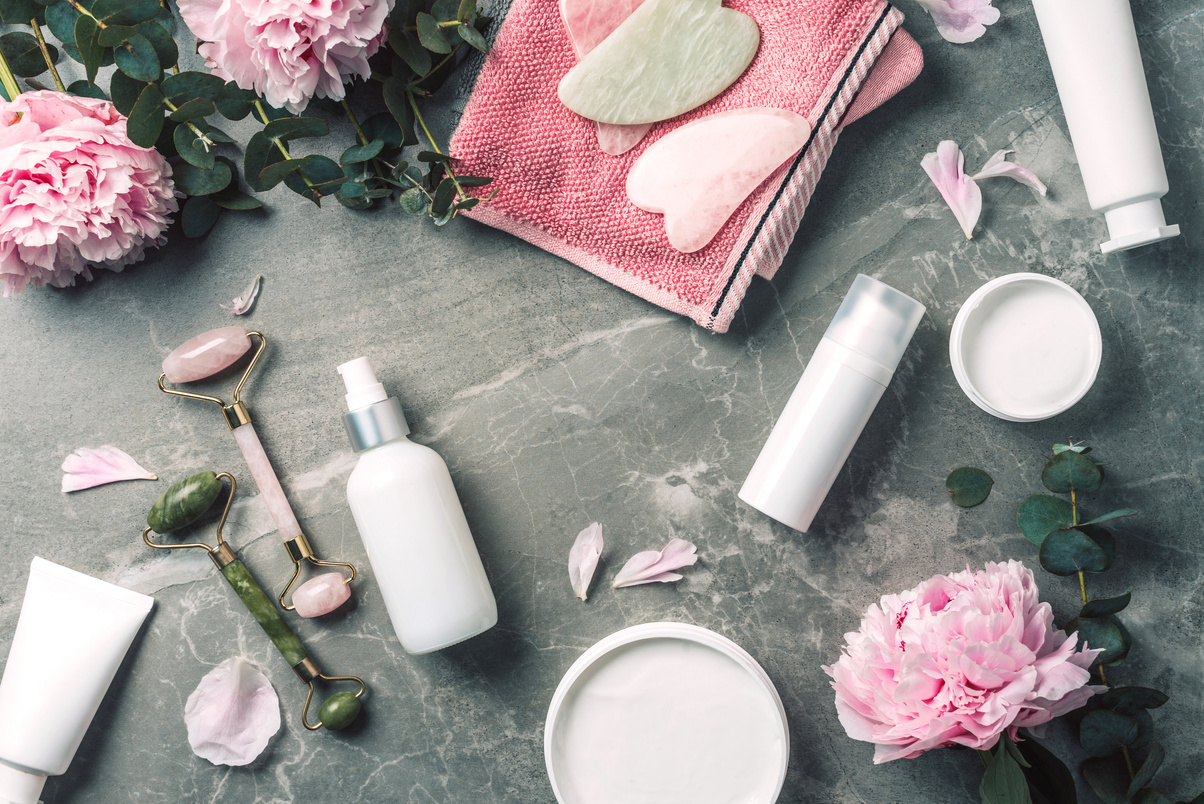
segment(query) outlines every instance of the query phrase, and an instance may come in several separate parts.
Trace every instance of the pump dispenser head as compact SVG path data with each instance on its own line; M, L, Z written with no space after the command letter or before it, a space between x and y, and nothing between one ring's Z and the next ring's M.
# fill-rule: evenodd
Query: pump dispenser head
M338 366L337 370L344 380L347 392L345 397L349 410L343 417L344 425L353 449L358 452L406 436L410 431L398 399L388 396L382 384L378 382L374 371L367 357L361 357Z

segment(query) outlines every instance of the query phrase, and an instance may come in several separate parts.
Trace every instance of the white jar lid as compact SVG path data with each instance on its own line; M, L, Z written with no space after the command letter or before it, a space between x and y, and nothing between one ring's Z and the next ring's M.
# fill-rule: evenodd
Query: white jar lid
M789 733L781 700L765 672L743 649L719 634L697 626L678 623L653 623L624 629L595 644L572 665L557 688L548 713L545 731L545 760L556 800L565 804L774 804L784 783L789 756Z
M1082 399L1096 379L1102 355L1102 338L1097 319L1085 299L1070 286L1054 278L1034 273L1017 273L996 278L981 287L969 297L956 316L950 336L950 356L954 374L962 390L977 406L999 418L1020 422L1045 420L1065 411Z

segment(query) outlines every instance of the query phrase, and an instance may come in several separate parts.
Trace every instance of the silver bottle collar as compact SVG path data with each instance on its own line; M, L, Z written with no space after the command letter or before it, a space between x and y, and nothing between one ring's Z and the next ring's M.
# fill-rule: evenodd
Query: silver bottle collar
M342 418L349 439L354 451L360 452L407 435L410 431L398 398L391 397L367 407L344 414Z

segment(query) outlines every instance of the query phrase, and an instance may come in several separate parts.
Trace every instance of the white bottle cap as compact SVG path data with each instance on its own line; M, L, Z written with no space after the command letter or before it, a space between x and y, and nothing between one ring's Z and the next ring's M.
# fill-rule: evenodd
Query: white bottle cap
M360 357L338 366L337 371L343 378L347 391L345 398L349 410L353 412L385 400L388 396L383 385L378 382L374 371L367 357Z
M896 369L925 311L924 305L890 286L860 273L856 278L826 331L824 336L874 361L891 373Z
M0 762L0 804L39 804L39 798L47 777L22 771Z
M1172 238L1181 234L1178 224L1167 226L1160 198L1139 201L1120 207L1105 211L1105 218L1109 231L1110 240L1101 244L1101 252L1106 253L1126 250Z

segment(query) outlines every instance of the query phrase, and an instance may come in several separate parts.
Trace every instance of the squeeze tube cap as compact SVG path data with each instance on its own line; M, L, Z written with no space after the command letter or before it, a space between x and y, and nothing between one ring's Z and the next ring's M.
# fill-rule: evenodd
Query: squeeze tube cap
M338 366L337 370L342 377L347 389L346 400L350 411L343 415L343 423L354 451L359 452L405 436L411 432L398 400L388 396L382 384L378 382L374 371L367 357L361 357Z
M891 372L896 369L925 311L924 305L890 286L863 274L858 274L826 331L824 336L872 360Z
M0 804L39 804L39 798L47 777L22 771L0 762Z
M1110 240L1101 244L1101 252L1106 253L1126 250L1172 238L1181 234L1178 224L1167 226L1160 198L1154 198L1135 202L1105 211L1105 218L1109 231Z

